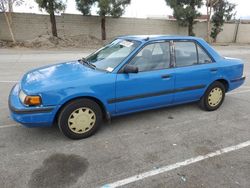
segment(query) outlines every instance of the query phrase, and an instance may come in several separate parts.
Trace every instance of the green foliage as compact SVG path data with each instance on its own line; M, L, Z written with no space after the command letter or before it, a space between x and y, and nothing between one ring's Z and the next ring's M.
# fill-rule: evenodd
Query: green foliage
M43 9L50 14L58 13L65 10L66 6L66 2L62 0L35 0L37 3L40 9Z
M216 42L216 39L219 33L223 30L222 28L225 22L231 20L234 15L235 17L235 13L234 10L236 6L235 4L230 3L226 0L221 0L213 6L214 13L212 17L212 22L213 26L211 32L211 36Z
M105 18L105 16L119 17L123 15L125 10L126 6L130 4L131 0L74 0L76 1L77 9L82 12L83 15L91 15L91 9L94 5L95 6L98 8L96 13L102 17L101 23L102 33L102 39L105 40L106 40Z
M83 15L91 15L91 8L96 5L97 5L98 9L96 13L101 16L106 16L119 17L123 15L126 7L129 3L130 5L131 0L76 0L77 9L82 12Z
M97 0L75 0L76 2L76 6L79 11L84 15L91 15L91 8L96 1Z
M195 22L195 19L200 16L200 14L197 9L201 7L203 3L203 1L201 0L165 0L168 6L170 6L173 10L173 15L176 19L180 26L188 26L189 35L195 35L193 31L193 26Z
M44 9L48 14L49 12L51 25L52 35L56 37L57 37L57 31L56 22L55 13L58 13L65 10L66 6L66 2L62 0L35 0L37 3L40 9Z

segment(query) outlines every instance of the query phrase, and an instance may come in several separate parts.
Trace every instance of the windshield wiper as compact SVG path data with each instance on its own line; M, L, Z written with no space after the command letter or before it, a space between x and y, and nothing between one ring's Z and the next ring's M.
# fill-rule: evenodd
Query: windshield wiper
M78 61L85 64L94 69L97 67L93 64L89 62L84 58L80 59Z

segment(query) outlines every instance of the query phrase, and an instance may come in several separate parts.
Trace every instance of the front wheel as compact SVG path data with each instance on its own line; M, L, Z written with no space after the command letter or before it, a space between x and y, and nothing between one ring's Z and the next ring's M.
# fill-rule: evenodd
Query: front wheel
M200 103L200 107L205 110L208 111L212 111L216 110L220 107L224 100L225 96L225 87L221 82L217 82L217 81L215 82L209 86L203 97L201 98Z
M102 120L102 113L101 109L97 103L91 100L87 99L78 99L71 102L64 107L60 113L58 119L58 124L59 128L63 134L69 138L74 139L79 139L86 138L92 135L96 132L100 125Z

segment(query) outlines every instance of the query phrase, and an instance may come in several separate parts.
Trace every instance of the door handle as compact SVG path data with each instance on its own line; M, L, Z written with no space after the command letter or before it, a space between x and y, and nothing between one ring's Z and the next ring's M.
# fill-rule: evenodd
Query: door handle
M168 79L172 76L170 75L162 75L161 78L164 79Z
M219 70L217 68L213 68L209 70L212 72L217 72Z

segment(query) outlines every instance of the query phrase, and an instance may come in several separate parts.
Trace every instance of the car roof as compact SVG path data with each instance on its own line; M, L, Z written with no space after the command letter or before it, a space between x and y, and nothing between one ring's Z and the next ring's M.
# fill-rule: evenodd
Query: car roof
M127 35L118 37L116 38L120 39L129 40L133 40L142 42L142 44L144 44L151 41L171 40L194 40L198 42L198 43L202 45L202 47L206 49L206 50L214 59L216 61L222 58L223 57L219 55L204 39L197 37L190 36L172 35Z
M132 40L142 41L140 42L147 41L164 40L172 40L170 39L175 40L173 39L178 40L200 40L200 38L191 36L186 36L170 35L124 35L126 36L121 36L117 38L123 39Z

